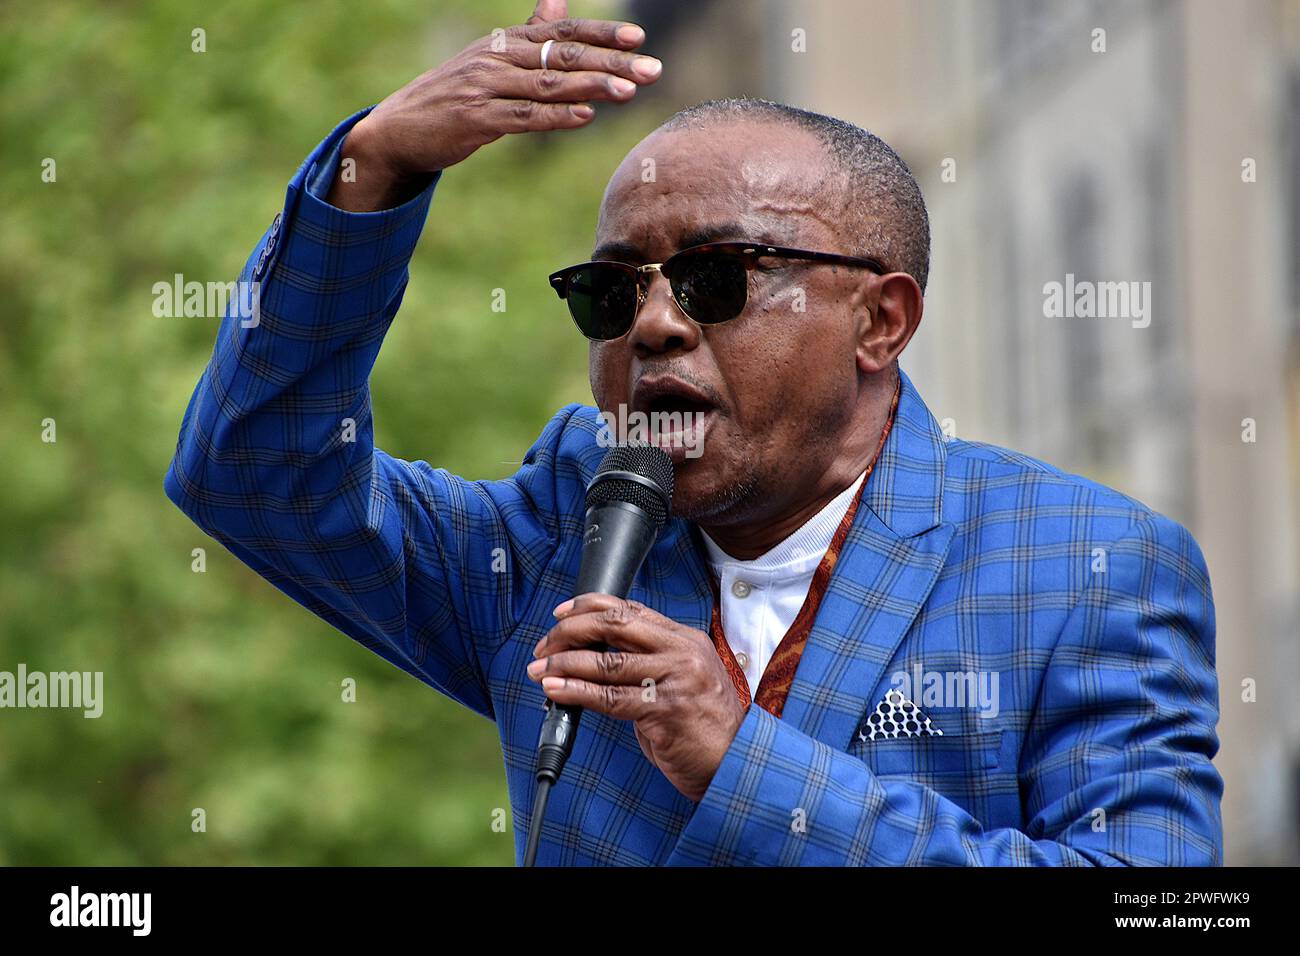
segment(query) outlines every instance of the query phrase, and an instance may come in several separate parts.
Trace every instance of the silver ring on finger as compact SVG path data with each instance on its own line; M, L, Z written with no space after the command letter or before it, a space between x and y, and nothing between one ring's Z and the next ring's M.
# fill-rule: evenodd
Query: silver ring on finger
M555 42L555 39L548 39L543 44L541 48L541 69L545 70L548 69L548 57L551 49Z

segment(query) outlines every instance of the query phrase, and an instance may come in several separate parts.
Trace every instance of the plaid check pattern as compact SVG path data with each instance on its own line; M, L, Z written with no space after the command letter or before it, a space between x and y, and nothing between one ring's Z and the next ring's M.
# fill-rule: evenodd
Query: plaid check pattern
M752 706L702 802L688 802L643 756L630 725L589 712L566 773L552 795L539 854L541 864L1107 865L1220 863L1222 782L1211 762L1218 746L1213 603L1204 559L1185 529L1116 492L1005 449L945 438L906 375L895 420L814 623L781 719ZM580 558L583 489L602 457L595 409L573 405L558 411L508 480L470 482L422 462L402 461L374 448L368 376L406 287L407 269L437 183L402 208L374 214L347 214L323 203L342 137L361 114L339 125L294 175L281 213L259 243L240 278L261 282L260 324L250 329L228 315L184 417L165 492L196 523L284 593L382 657L496 723L502 743L517 843L522 848L534 791L532 765L545 698L523 674L533 645L549 629L551 608L570 596ZM923 708L939 735L866 739L858 732L897 674L914 670L994 674L1000 694L996 717L947 701ZM631 596L684 624L707 632L714 599L695 531L677 518L660 535ZM345 441L342 421L355 421L355 441Z

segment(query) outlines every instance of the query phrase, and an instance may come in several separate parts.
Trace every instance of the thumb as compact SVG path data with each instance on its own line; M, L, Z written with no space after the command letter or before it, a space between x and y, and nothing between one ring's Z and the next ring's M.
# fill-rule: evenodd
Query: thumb
M567 0L537 0L533 15L529 18L528 23L547 22L567 18Z

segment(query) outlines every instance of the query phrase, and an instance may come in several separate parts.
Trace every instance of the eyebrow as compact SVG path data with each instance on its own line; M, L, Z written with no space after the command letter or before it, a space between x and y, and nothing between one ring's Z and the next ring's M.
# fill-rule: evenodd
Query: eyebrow
M756 243L778 246L787 244L787 240L776 238L767 230L760 230L758 235L754 235L737 223L731 222L698 226L681 235L678 250L713 242L732 241L752 241ZM642 249L634 242L614 240L598 245L592 254L592 260L610 260L634 263L647 261Z

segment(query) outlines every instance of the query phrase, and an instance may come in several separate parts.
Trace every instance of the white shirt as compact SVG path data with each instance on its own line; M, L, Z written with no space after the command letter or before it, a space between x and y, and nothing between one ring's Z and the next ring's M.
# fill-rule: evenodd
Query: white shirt
M814 575L865 476L859 478L792 534L767 552L753 560L742 560L729 556L707 534L702 532L710 563L720 583L722 627L728 643L746 677L752 696L774 651L793 623L806 598Z

